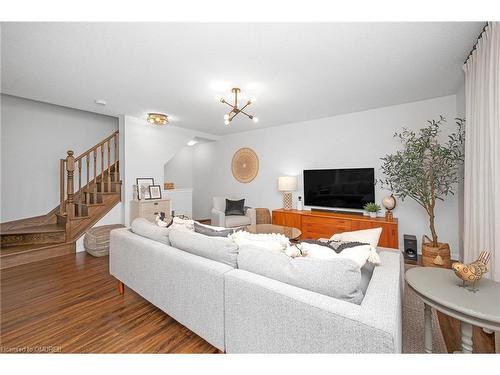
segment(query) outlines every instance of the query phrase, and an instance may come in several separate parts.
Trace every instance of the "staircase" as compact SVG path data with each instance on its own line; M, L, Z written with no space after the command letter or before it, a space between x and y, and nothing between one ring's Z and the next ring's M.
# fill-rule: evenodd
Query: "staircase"
M119 140L118 131L75 158L73 151L68 151L66 159L60 159L59 194L61 204L45 215L8 222L0 224L0 269L2 269L75 252L76 241L87 229L91 227L117 204L121 199L121 188L119 158Z

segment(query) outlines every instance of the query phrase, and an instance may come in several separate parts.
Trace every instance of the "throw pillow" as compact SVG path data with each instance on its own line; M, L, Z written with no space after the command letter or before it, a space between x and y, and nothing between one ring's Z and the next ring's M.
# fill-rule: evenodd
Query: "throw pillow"
M322 246L327 246L334 250L336 253L340 253L341 251L345 249L362 245L368 245L368 243L364 243L357 241L346 241L326 240L305 240L301 242L305 243L314 244Z
M244 207L245 199L237 200L232 200L226 199L226 203L225 214L226 216L237 215L245 215L245 211Z
M316 244L306 243L304 242L297 245L301 250L304 255L302 256L317 259L334 259L338 258L349 259L356 263L361 268L368 262L376 265L380 264L380 259L375 248L367 244L348 248L339 253L327 246Z
M360 304L363 298L361 287L361 272L357 264L350 260L341 258L329 259L317 259L306 257L290 258L282 252L263 251L258 247L248 244L240 247L238 257L238 268L301 288L356 304Z
M234 233L234 229L229 229L218 227L213 227L208 225L204 225L197 222L194 222L194 231L201 234L212 237L226 237L231 234Z
M155 215L156 219L155 220L157 225L161 227L167 228L171 226L173 222L173 218L172 217L168 220L164 220L166 219L166 216L164 212L161 212Z
M379 239L382 232L382 227L377 228L361 230L334 234L330 239L336 241L358 241L364 243L369 243L371 246L376 247L378 246Z
M244 231L238 231L233 234L229 236L239 247L248 244L267 250L279 252L286 250L290 243L288 238L281 234L255 234Z
M214 237L210 237L191 231L171 229L169 236L172 246L180 250L215 261L226 264L234 268L237 266L237 259L238 247L230 238Z
M172 223L170 227L172 229L188 231L194 231L194 221L189 219L183 219L178 217L174 217Z
M131 226L131 231L136 234L167 245L170 245L169 235L171 228L167 228L161 227L151 222L144 218L137 218L132 221Z

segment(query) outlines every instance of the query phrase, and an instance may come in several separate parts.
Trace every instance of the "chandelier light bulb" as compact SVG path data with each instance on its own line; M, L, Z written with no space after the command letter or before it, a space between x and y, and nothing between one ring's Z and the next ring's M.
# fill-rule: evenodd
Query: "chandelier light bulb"
M249 100L250 105L251 104L255 103L257 99L255 97L251 97Z
M229 120L229 115L227 114L224 115L224 120Z
M219 95L217 95L213 98L215 98L215 100L219 102L220 101L222 101L222 97Z
M259 117L253 116L252 120L254 123L258 123L259 119L257 118Z
M231 122L227 119L224 121L225 125L229 125L230 123Z

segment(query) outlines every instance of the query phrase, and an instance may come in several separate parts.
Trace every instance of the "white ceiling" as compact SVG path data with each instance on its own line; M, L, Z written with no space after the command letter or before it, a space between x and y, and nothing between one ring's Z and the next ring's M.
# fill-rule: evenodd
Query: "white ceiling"
M125 114L141 118L148 112L158 111L170 114L173 124L214 134L223 134L352 112L454 94L463 82L462 64L484 26L483 22L458 22L454 23L370 23L274 24L96 23L5 23L1 24L2 80L1 89L3 93L109 115ZM258 99L249 111L260 118L258 125L241 115L228 127L223 124L223 115L228 107L214 100L214 96L226 94L227 100L232 86L240 86L244 94ZM94 99L106 99L106 107L95 104Z

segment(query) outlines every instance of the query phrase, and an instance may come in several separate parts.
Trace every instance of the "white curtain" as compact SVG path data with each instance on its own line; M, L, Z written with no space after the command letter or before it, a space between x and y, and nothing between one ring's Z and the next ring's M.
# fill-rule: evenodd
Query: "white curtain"
M465 78L466 112L464 202L464 253L465 263L475 260L483 249L492 252L489 268L489 277L500 282L500 22L489 22L479 41L476 48L464 66Z

